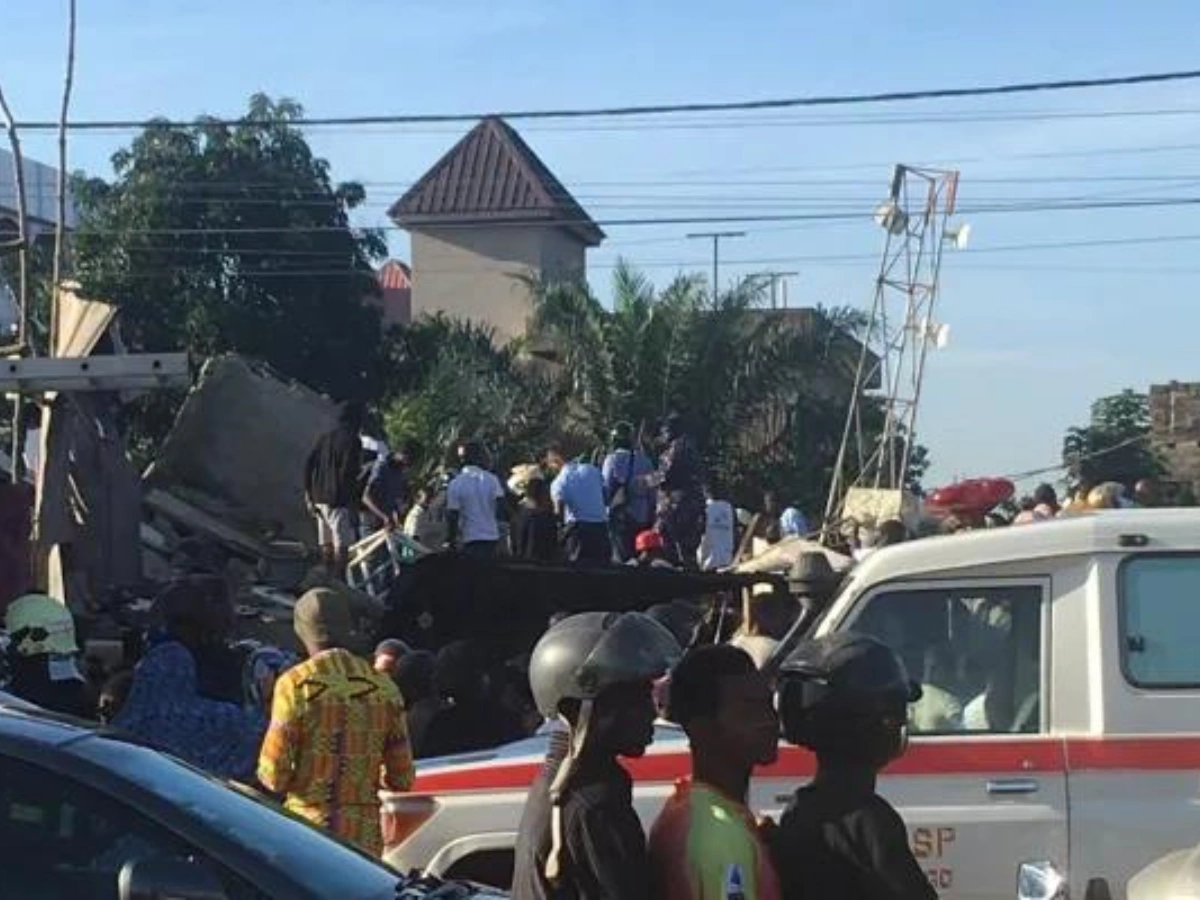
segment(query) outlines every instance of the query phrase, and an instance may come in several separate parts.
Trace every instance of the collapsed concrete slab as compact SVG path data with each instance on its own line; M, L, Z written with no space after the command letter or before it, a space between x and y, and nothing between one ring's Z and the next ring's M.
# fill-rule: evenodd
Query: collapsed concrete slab
M161 490L221 520L226 527L240 532L254 546L280 538L311 543L315 535L304 501L303 476L305 461L318 436L336 425L337 409L331 400L303 385L280 377L268 368L234 355L209 359L182 406L175 423L145 479L148 488Z

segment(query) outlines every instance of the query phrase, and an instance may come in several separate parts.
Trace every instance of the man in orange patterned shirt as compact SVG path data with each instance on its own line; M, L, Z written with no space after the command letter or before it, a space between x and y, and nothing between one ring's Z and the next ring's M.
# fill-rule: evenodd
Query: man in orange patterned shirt
M265 788L285 796L285 807L377 857L383 851L377 791L382 787L399 792L410 787L414 771L402 699L391 677L375 672L370 663L345 649L351 640L351 611L344 595L320 587L303 595L294 609L294 628L310 658L281 675L276 683L270 725L260 753L257 776Z

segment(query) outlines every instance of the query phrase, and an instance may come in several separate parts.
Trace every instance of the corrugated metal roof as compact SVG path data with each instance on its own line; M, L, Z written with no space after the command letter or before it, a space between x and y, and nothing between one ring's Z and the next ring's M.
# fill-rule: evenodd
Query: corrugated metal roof
M406 228L424 225L487 223L501 221L545 222L562 225L590 246L597 246L605 235L568 191L513 128L497 116L484 119L452 148L402 197L389 209L389 217Z

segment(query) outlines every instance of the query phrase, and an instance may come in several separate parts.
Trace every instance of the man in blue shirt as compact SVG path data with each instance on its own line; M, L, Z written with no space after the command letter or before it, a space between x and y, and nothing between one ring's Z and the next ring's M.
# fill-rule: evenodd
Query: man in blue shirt
M809 526L806 518L800 509L795 505L786 507L780 517L780 531L783 538L807 536L809 530Z
M653 489L648 478L654 471L653 463L646 454L635 448L633 430L629 423L622 422L614 427L611 437L613 449L604 460L602 470L605 492L609 509L609 529L614 549L620 561L625 562L633 557L636 536L652 526L655 510Z
M546 454L546 467L557 474L551 485L551 495L556 512L564 522L563 541L566 558L573 562L600 564L611 562L612 552L608 531L608 510L605 502L604 479L600 469L590 463L579 461L565 462L560 450L552 447Z

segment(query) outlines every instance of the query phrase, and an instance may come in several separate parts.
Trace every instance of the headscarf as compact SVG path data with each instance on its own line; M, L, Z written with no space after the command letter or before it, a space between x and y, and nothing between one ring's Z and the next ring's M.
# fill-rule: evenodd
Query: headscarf
M265 724L262 716L231 703L208 699L199 694L195 659L187 648L177 641L168 640L151 648L136 667L128 699L114 721L115 726L218 777L249 780L253 775Z

